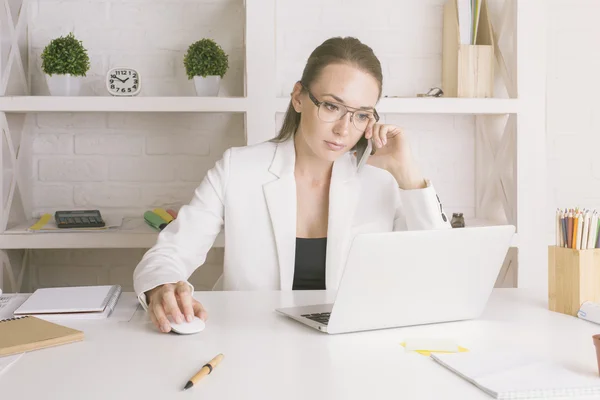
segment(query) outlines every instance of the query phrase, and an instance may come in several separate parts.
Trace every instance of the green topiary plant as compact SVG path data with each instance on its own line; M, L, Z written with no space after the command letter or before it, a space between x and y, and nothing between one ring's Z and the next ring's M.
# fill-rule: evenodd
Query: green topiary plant
M200 76L204 77L211 76L220 76L222 79L228 68L228 56L216 42L210 39L202 39L189 46L188 50L184 58L184 64L188 78L191 80L195 76Z
M69 74L73 76L85 76L90 67L89 58L87 54L87 50L83 47L82 42L78 40L74 37L73 33L69 33L66 37L60 37L52 40L44 49L41 55L42 60L42 68L43 72L51 76L54 74Z

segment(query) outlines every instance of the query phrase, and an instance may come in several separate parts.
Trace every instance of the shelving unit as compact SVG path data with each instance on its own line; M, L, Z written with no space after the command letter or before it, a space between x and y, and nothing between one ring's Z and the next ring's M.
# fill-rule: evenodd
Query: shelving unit
M99 233L80 233L32 234L25 231L27 223L7 229L19 181L19 149L26 144L27 130L26 119L17 116L46 112L220 112L245 113L246 144L254 144L270 139L275 131L275 114L285 112L289 99L276 96L275 24L267 24L263 21L275 21L276 0L245 0L245 98L157 97L114 98L110 97L67 97L59 98L29 95L28 75L21 49L28 49L26 30L27 19L25 7L21 8L17 21L13 23L14 0L0 0L0 21L10 34L8 51L0 48L0 54L9 54L3 66L0 58L0 121L2 154L6 154L0 185L0 198L5 200L0 211L0 259L7 273L0 272L0 285L4 275L9 275L10 289L19 290L30 249L105 248L146 248L154 244L157 234L144 225L141 219L128 221L120 231ZM516 225L518 234L513 245L519 247L518 261L528 269L519 268L519 286L530 286L536 273L546 265L546 245L539 227L544 218L544 209L538 206L545 193L545 138L543 112L543 60L539 60L539 34L529 32L538 21L542 0L505 0L498 30L494 31L498 78L505 86L512 98L503 99L425 98L382 98L378 107L379 114L474 114L476 122L476 220L466 222L470 226L508 223ZM8 249L24 249L24 257L17 275L6 254ZM504 34L513 45L510 52L502 51L499 44ZM21 203L27 216L29 199L22 198ZM215 245L223 246L222 234ZM517 38L516 31L525 33Z
M247 99L238 97L227 98L223 97L210 98L204 97L129 97L131 98L102 96L94 97L63 97L58 99L51 96L9 96L0 98L0 108L1 112L20 113L49 112L247 112Z
M154 229L148 226L142 218L125 218L121 227L117 229L100 232L91 232L79 233L75 232L39 233L28 232L27 228L32 225L34 221L28 221L7 230L0 236L0 249L49 249L112 248L150 248L155 244L158 234ZM214 247L224 247L224 236L222 232L215 241Z

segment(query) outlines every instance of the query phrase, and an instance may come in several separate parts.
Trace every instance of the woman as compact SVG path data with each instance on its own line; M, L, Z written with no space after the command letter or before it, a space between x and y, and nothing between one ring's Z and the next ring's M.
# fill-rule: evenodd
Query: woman
M193 287L186 281L196 268L204 263L206 255L223 226L225 234L224 272L221 278L224 290L279 290L336 288L339 283L352 237L358 233L402 230L450 228L449 224L432 186L420 173L412 158L407 141L400 128L379 123L375 106L382 93L382 75L380 63L370 48L354 38L332 38L317 47L308 59L301 80L295 84L282 128L276 139L255 145L228 149L197 188L190 204L182 207L177 218L160 233L156 245L145 254L134 273L134 289L156 325L163 332L170 331L168 315L178 322L197 316L206 320L207 314L201 304L192 297ZM359 171L353 149L361 138L373 141L375 153Z

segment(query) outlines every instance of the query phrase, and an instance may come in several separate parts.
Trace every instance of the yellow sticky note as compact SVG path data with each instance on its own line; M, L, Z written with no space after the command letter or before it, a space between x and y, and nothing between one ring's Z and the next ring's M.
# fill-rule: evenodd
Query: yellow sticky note
M453 353L449 351L424 350L416 350L414 351L418 353L425 356L430 356L432 352L433 353ZM468 349L461 346L458 346L458 352L466 352L470 351ZM404 342L400 343L401 346L406 347L406 344L407 343Z
M51 214L45 213L47 214L43 214L38 221L29 228L29 229L34 230L39 230L45 226L50 220L52 218Z

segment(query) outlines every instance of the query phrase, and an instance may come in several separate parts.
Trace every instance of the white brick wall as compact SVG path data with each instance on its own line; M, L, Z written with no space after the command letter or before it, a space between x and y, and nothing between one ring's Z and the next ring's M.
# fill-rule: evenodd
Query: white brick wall
M223 79L221 95L243 96L243 61L244 9L242 0L174 1L170 0L130 1L99 0L91 1L69 0L38 0L31 2L29 31L32 55L32 92L36 94L48 94L41 68L41 60L39 56L50 40L72 31L88 50L91 66L84 83L82 94L92 95L108 95L104 83L105 74L110 67L129 66L137 68L142 76L142 96L171 96L194 95L193 83L186 77L182 60L189 45L206 36L217 41L229 55L230 69Z
M229 146L244 144L244 120L242 115L191 113L78 113L68 114L48 113L35 116L32 183L34 212L43 212L72 207L108 209L135 215L156 206L175 207L187 202L205 173ZM108 68L119 65L135 65L142 73L144 96L194 95L193 85L185 76L182 60L188 45L205 36L214 37L230 56L230 70L224 80L221 95L243 96L243 41L244 13L242 1L108 0L46 0L33 2L30 31L32 63L32 89L34 94L45 95L47 90L40 68L39 54L50 39L72 30L88 49L92 66L85 83L83 94L106 95L103 78ZM441 83L441 54L442 0L378 0L368 3L367 9L377 10L372 18L365 17L365 2L354 0L303 0L277 0L277 96L287 95L298 78L311 51L326 38L337 35L355 35L372 47L382 62L384 74L384 96L413 96ZM433 180L448 212L461 211L467 216L474 215L474 125L472 117L451 116L385 115L383 120L405 127L424 173ZM131 291L131 273L144 250L82 250L70 251L40 250L34 252L29 282L32 287L96 283L120 283ZM213 249L205 266L194 275L193 283L200 289L211 287L222 268L222 249Z
M552 208L579 207L600 209L600 160L597 155L600 144L600 103L597 98L597 94L600 89L600 82L597 77L600 66L600 54L592 49L598 48L600 36L600 26L596 23L600 17L600 2L593 0L552 0L548 3L547 126L548 183L548 198ZM552 216L548 215L548 224L549 240L553 241L554 229Z

